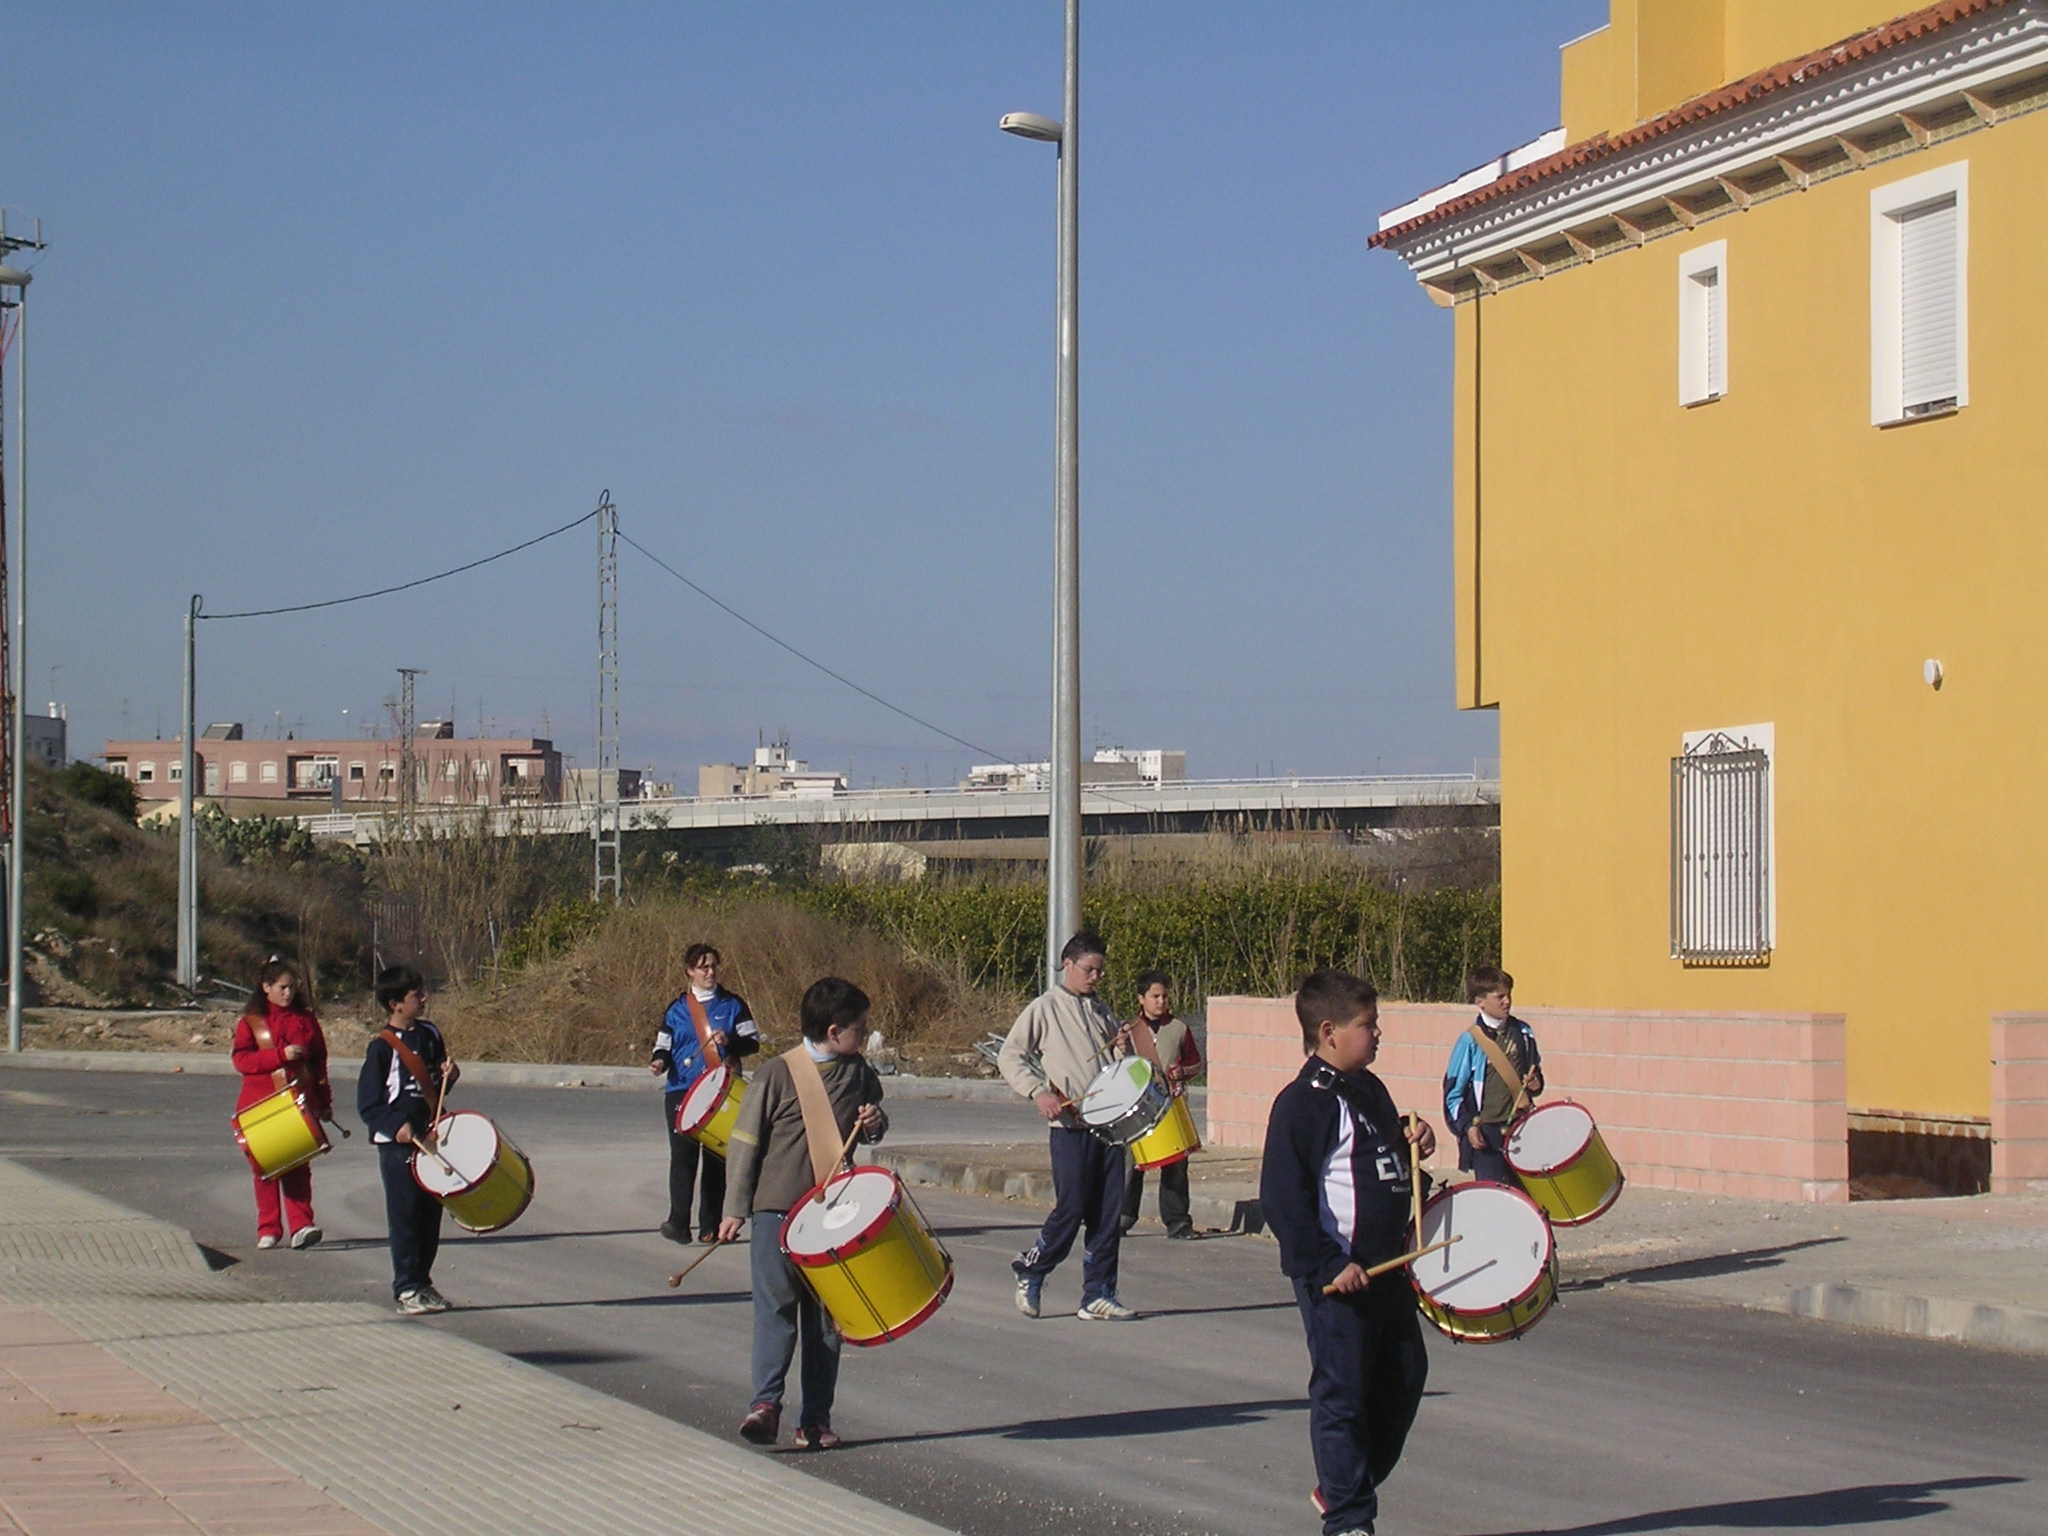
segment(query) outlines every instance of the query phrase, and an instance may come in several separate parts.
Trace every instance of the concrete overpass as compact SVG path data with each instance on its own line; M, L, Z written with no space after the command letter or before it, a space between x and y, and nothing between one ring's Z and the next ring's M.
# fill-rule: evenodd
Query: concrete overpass
M1498 823L1499 781L1465 774L1279 778L1088 786L1082 792L1083 833L1090 837L1200 832L1350 831L1383 826L1490 826ZM1049 810L1047 791L903 787L820 795L743 795L626 802L622 810L625 831L681 832L707 844L726 842L738 831L768 827L816 827L827 842L934 842L1042 837ZM416 814L421 828L447 831L488 825L493 832L591 835L595 808L586 804L511 808L421 806ZM299 817L313 834L365 844L405 834L395 810Z

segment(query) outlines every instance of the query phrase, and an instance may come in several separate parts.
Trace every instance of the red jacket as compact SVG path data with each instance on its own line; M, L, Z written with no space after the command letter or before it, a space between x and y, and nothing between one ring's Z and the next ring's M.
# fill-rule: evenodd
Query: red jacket
M235 1108L239 1111L277 1091L271 1075L290 1066L297 1081L307 1090L310 1108L323 1120L331 1117L332 1102L327 1070L327 1049L320 1025L311 1012L268 1006L265 1021L274 1040L271 1049L258 1048L250 1017L238 1019L231 1054L234 1066L244 1076ZM285 1045L298 1044L304 1053L298 1061L287 1064L282 1053Z

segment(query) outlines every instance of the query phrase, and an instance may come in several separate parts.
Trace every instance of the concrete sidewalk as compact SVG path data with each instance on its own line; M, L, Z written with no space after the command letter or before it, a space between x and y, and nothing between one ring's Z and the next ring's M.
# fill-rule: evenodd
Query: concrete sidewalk
M366 1304L262 1302L210 1265L188 1234L0 1158L0 1530L39 1536L198 1531L215 1536L444 1536L451 1531L562 1536L828 1529L854 1536L945 1536L941 1528L462 1339ZM676 1468L689 1467L688 1497L679 1494Z
M1592 1224L1556 1231L1565 1295L1610 1285L1653 1285L1666 1294L1980 1346L2048 1355L2048 1195L1806 1205L1629 1188L1610 1212ZM895 1168L907 1182L1007 1197L1026 1204L1049 1204L1052 1196L1047 1146L1040 1141L876 1149L875 1160ZM1198 1228L1253 1234L1263 1231L1257 1196L1258 1158L1201 1152L1191 1162L1191 1213ZM1148 1178L1144 1210L1156 1221L1157 1178Z

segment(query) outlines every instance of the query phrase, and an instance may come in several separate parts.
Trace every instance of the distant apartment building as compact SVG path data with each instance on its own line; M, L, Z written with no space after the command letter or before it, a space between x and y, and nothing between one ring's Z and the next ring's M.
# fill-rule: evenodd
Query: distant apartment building
M675 784L656 780L650 770L622 768L603 772L616 774L615 797L620 803L675 798ZM596 804L601 781L599 769L573 768L564 771L564 802L573 805Z
M398 802L402 748L397 740L352 739L332 740L248 740L240 723L209 725L196 744L198 795L227 802L261 802L250 809L288 811L295 804L311 812L338 801L348 806ZM420 805L537 805L562 799L562 759L550 740L539 738L457 738L449 722L422 722L412 747L416 802ZM109 741L104 751L107 770L130 779L143 803L175 799L181 792L181 743L175 740Z
M23 742L27 758L53 770L64 768L68 760L67 745L67 721L60 706L53 703L47 716L30 713L23 717Z
M1115 748L1098 749L1091 760L1081 764L1082 785L1130 785L1149 786L1186 781L1186 752L1177 750ZM1052 778L1050 761L977 765L971 768L961 787L976 790L1048 790Z
M790 757L787 739L757 746L751 765L721 764L699 766L698 796L708 798L757 795L784 795L805 798L822 798L845 792L849 786L844 775L828 770L814 770L807 762Z

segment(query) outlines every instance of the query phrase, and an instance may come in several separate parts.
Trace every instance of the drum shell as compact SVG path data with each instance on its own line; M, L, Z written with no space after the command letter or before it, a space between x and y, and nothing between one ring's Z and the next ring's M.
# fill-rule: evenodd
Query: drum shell
M1086 1094L1080 1110L1084 1128L1099 1139L1116 1146L1129 1146L1153 1131L1170 1111L1175 1100L1162 1074L1155 1071L1133 1104L1114 1118L1100 1123L1088 1122L1085 1117ZM1127 1057L1106 1066L1098 1077L1129 1070L1130 1063L1142 1058Z
M1135 1168L1146 1170L1167 1166L1184 1159L1202 1146L1186 1096L1175 1096L1166 1112L1155 1126L1130 1144L1130 1151Z
M275 1179L329 1151L331 1145L316 1115L311 1110L301 1089L286 1087L230 1116L236 1140L258 1177Z
M420 1187L439 1201L456 1223L472 1233L484 1234L502 1230L516 1220L530 1204L536 1186L531 1164L522 1151L491 1122L497 1145L495 1156L483 1173L452 1192L436 1191L418 1176L421 1160L429 1154L416 1150L412 1159L413 1176ZM455 1116L449 1115L436 1125L437 1138ZM474 1115L474 1110L458 1113Z
M1541 1206L1555 1226L1572 1227L1590 1223L1609 1211L1624 1188L1625 1176L1605 1143L1596 1122L1591 1124L1588 1142L1573 1157L1551 1169L1538 1172L1519 1166L1509 1155L1509 1165L1525 1191Z
M841 1244L818 1254L795 1254L788 1247L789 1227L806 1204L824 1197L816 1187L785 1218L781 1233L782 1251L799 1271L847 1343L866 1348L901 1338L932 1316L949 1295L953 1280L953 1262L897 1179L891 1207ZM842 1176L887 1170L863 1167Z
M1482 1307L1459 1307L1430 1296L1413 1266L1408 1270L1421 1313L1441 1332L1458 1342L1491 1343L1517 1338L1533 1328L1555 1302L1559 1280L1559 1262L1553 1241L1545 1262L1529 1285L1518 1295L1500 1303ZM1423 1241L1434 1241L1429 1220L1431 1209L1464 1188L1487 1187L1508 1191L1534 1207L1538 1219L1548 1228L1548 1216L1523 1190L1487 1181L1475 1181L1442 1190L1425 1205L1423 1215Z
M727 1155L731 1136L746 1098L747 1082L736 1072L727 1067L718 1069L726 1072L726 1086L710 1113L693 1125L685 1125L684 1116L689 1104L688 1094L677 1106L676 1131L695 1140L721 1159Z

